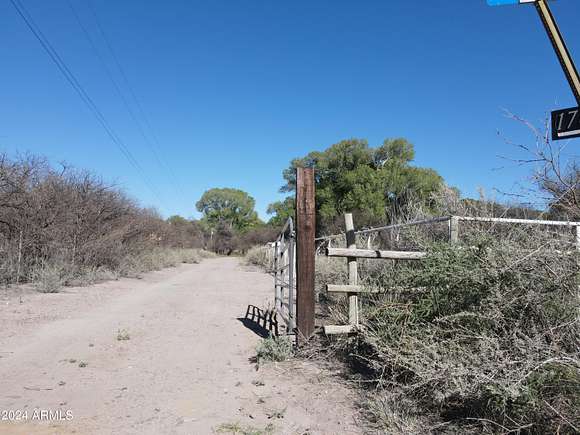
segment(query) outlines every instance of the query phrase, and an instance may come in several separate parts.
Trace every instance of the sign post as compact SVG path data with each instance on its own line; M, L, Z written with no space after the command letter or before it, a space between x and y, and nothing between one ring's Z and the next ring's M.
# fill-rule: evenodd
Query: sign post
M580 106L580 76L559 29L546 0L486 0L490 6L495 6L511 4L515 4L534 3L534 4L554 49L563 70L578 104ZM553 140L567 139L580 136L580 127L577 120L580 116L578 107L569 109L559 110L552 112L552 136Z
M547 0L537 0L534 3L559 60L563 70L567 78L573 93L579 105L580 105L580 77L575 65L548 5Z

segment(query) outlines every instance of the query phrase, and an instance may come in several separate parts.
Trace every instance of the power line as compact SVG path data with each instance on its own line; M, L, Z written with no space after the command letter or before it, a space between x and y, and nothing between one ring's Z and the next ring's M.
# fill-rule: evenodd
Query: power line
M183 195L185 195L181 185L177 180L176 176L170 168L158 154L161 150L161 145L149 119L145 112L141 103L129 81L124 69L114 49L101 24L91 0L87 0L88 7L92 14L98 30L125 84L134 103L137 108L145 126L149 132L153 141L151 144L148 140L147 144L158 162L165 170L168 174L174 185ZM140 126L140 129L144 135L144 132Z
M121 89L121 87L115 78L107 63L101 54L95 42L80 17L71 0L66 0L78 24L96 56L99 60L103 67L109 80L112 84L116 92L136 126L141 136L149 149L152 153L157 164L161 170L169 175L170 182L176 190L183 192L176 182L171 171L169 169L160 158L153 145L149 137L146 133L142 125ZM93 10L93 16L95 13Z
M121 139L116 134L102 113L60 56L46 37L35 23L30 14L19 0L10 0L19 15L36 38L67 81L77 93L89 110L101 125L111 140L118 148L123 155L141 177L147 186L159 201L163 202L160 195L146 175L142 167Z

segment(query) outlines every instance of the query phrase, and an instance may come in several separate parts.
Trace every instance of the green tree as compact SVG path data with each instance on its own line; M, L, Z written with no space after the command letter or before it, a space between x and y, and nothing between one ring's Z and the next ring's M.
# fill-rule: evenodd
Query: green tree
M307 156L292 160L290 165L282 174L287 183L281 188L281 192L294 192L296 186L295 171L297 167L315 167L317 214L319 224L323 226L348 211L358 211L367 222L378 221L385 222L405 212L407 206L416 201L429 206L430 197L443 185L443 178L432 169L417 167L411 164L415 155L413 145L404 138L386 139L382 145L376 148L369 147L367 140L355 139L344 140L323 151L310 152ZM273 203L270 208L275 212L279 209L284 210L279 203Z
M205 192L196 204L197 210L203 214L202 221L211 228L225 228L236 231L243 231L253 227L260 223L257 213L254 209L255 205L255 200L247 193L239 189L227 188L213 188Z
M268 205L267 212L268 214L273 215L270 219L268 223L273 226L281 226L285 224L289 217L294 218L295 214L295 199L292 197L287 197L282 201L278 201Z

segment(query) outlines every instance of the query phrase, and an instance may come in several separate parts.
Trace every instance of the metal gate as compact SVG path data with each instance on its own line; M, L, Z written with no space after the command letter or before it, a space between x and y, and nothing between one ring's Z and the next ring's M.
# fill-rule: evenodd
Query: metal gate
M273 246L274 252L273 270L274 274L275 298L275 307L276 313L284 322L286 334L294 334L296 323L295 317L296 309L296 281L295 277L296 265L296 236L293 219L289 218L279 235Z

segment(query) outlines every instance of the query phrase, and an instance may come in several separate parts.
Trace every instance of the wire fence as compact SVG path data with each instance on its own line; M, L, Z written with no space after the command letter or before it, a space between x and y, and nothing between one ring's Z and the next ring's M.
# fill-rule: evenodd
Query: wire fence
M493 238L499 241L509 239L511 243L523 249L537 247L539 239L548 246L560 246L564 249L575 247L580 249L580 222L502 218L458 216L442 216L433 218L364 229L355 231L358 246L368 249L381 249L407 251L423 249L431 244L448 242L455 243L472 243L483 237ZM317 254L324 254L329 247L346 247L346 235L342 233L317 238Z

